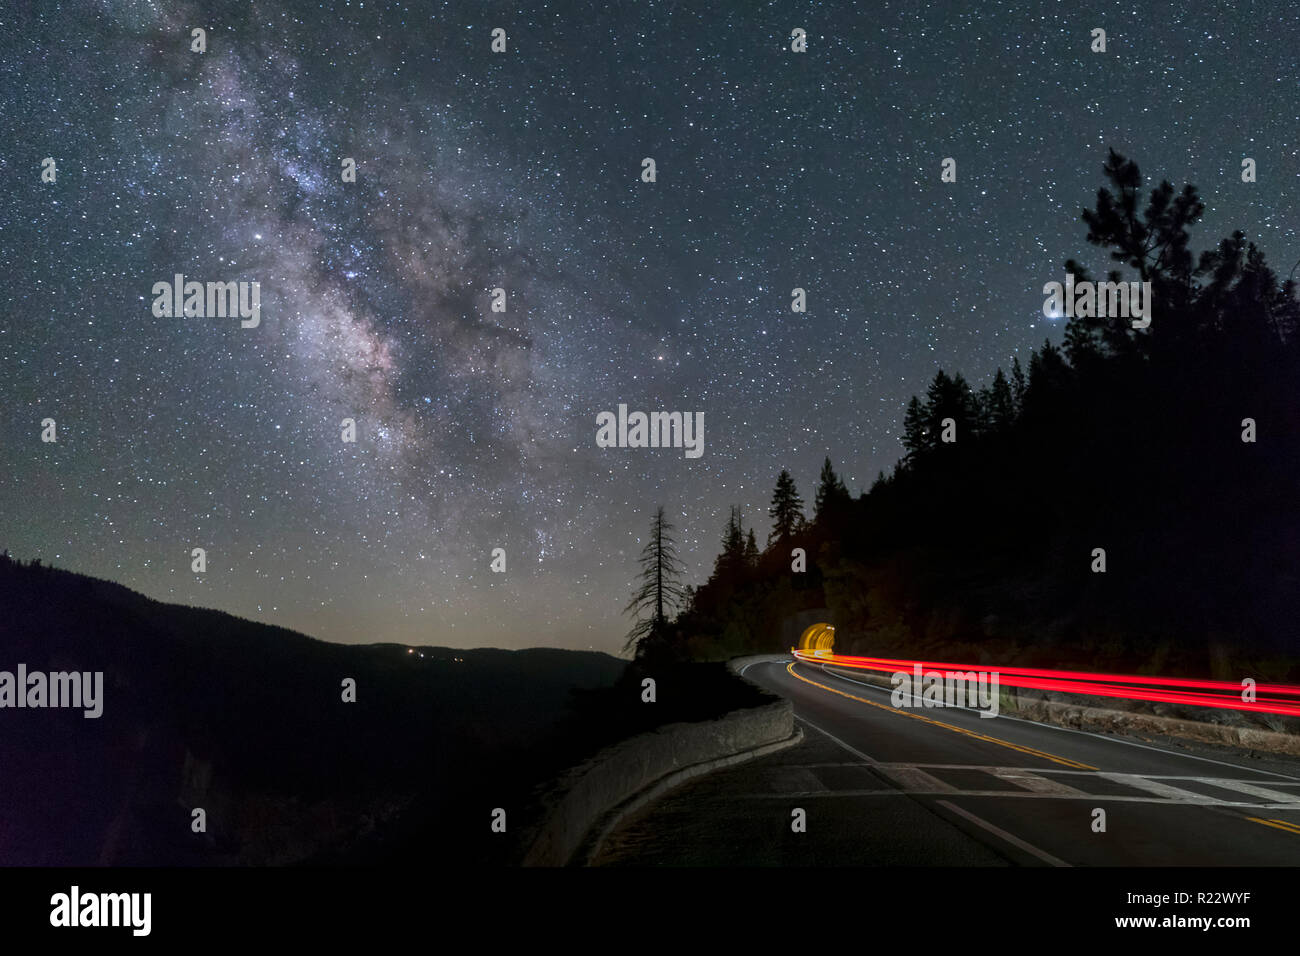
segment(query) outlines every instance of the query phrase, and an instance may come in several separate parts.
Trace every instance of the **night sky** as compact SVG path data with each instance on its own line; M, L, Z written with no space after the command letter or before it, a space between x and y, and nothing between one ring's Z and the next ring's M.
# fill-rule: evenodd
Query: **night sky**
M535 3L151 3L8 3L0 17L0 403L0 548L120 582L158 599L212 607L337 641L620 649L636 556L657 503L676 525L690 583L706 577L732 503L765 541L775 474L789 467L808 503L825 454L856 493L899 458L903 406L942 366L978 384L1062 329L1042 316L1043 283L1062 280L1067 257L1104 273L1105 253L1087 245L1078 212L1094 200L1108 146L1136 160L1150 181L1195 182L1208 206L1194 250L1242 227L1284 276L1300 253L1300 12L1293 1L1137 3ZM260 281L261 326L245 330L237 318L153 316L151 287L179 272L196 281ZM633 410L704 411L705 450L596 448L596 416L623 403ZM190 572L191 548L207 548L208 572ZM490 289L507 289L507 313L491 312ZM190 52L194 26L207 28L207 53ZM792 288L807 289L808 313L791 312ZM493 27L507 30L507 53L489 51ZM792 28L807 30L808 53L790 51ZM955 157L959 181L941 183L940 162ZM1258 161L1258 183L1240 182L1245 156ZM1092 28L1107 30L1107 53L1090 52ZM494 547L507 550L506 574L488 570ZM44 417L57 420L58 443L39 440ZM356 418L358 442L340 441L343 418ZM357 182L341 181L342 158L356 158ZM642 158L656 160L657 183L641 182ZM57 182L41 182L43 158L56 158Z

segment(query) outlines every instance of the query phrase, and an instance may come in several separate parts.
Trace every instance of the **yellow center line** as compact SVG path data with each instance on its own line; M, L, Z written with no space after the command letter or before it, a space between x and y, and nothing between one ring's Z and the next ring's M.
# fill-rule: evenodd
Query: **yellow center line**
M839 695L894 714L915 719L981 740L1003 746L1016 751L1049 760L1075 769L1090 770L1098 769L1089 765L1032 748L1018 745L928 717L911 711L884 705L837 689L802 676L794 671L794 661L786 669L795 678Z
M1256 823L1282 830L1289 833L1300 835L1300 826L1283 820L1273 819L1268 820L1254 817L1245 818Z

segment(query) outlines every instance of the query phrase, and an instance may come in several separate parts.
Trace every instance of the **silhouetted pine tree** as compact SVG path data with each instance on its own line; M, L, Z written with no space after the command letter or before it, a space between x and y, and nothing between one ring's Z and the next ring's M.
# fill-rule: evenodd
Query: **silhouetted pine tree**
M975 397L962 375L950 376L941 368L927 389L924 410L927 446L931 448L942 446L943 418L953 418L959 440L968 438L976 433L978 411Z
M1013 357L1011 377L1011 388L1017 416L1022 412L1026 387L1026 379L1018 357Z
M783 469L779 475L769 511L769 515L773 520L773 528L768 540L769 547L774 541L781 545L794 535L804 524L803 501L797 492L795 484L788 470Z
M904 432L902 441L906 451L904 462L911 462L928 448L928 443L925 413L918 398L914 395L909 401L904 418ZM883 480L884 476L882 472L877 481Z
M634 614L638 619L629 632L624 649L636 644L636 657L643 657L668 640L668 614L679 607L684 596L680 581L682 568L675 549L675 542L671 535L674 527L665 519L664 510L660 505L652 521L649 538L639 558L639 585L624 613ZM649 611L649 617L640 616Z
M722 549L715 561L713 579L732 584L741 577L746 566L745 545L742 516L739 507L731 506L728 521L722 537Z
M824 521L834 518L841 513L851 500L847 487L834 471L828 455L822 467L816 492L814 506L816 519Z
M996 372L988 397L988 416L990 428L995 432L1005 432L1014 424L1016 413L1015 401L1011 387L1000 366Z

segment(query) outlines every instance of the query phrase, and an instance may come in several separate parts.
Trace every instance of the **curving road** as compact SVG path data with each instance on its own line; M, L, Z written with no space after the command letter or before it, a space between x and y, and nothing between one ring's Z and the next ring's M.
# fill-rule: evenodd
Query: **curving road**
M1300 864L1300 760L1071 730L1006 716L989 719L964 708L894 708L888 691L826 668L784 659L749 664L745 677L792 701L804 743L767 757L707 775L674 790L624 822L605 842L596 865L856 865L1199 866ZM806 832L791 832L795 808L806 811Z

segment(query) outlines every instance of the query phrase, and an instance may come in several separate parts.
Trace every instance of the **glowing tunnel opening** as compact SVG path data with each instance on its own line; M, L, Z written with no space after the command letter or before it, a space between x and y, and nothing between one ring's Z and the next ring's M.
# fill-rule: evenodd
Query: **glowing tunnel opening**
M815 657L829 657L833 655L834 635L835 627L823 622L812 625L804 630L799 639L798 651L810 652Z

